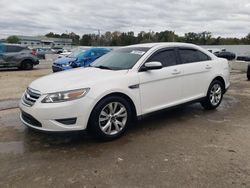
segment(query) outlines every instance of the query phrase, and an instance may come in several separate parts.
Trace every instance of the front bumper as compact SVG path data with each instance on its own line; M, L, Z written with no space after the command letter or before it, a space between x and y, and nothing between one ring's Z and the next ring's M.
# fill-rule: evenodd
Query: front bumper
M60 66L56 65L53 64L52 66L52 70L53 72L57 72L71 69L73 68L71 66L65 67Z
M62 67L56 66L57 65L52 65L52 71L55 72L63 71Z
M34 65L38 65L40 62L38 59L34 62Z
M36 102L33 106L27 106L21 101L19 105L21 111L20 118L23 124L34 129L45 131L53 132L70 131L84 130L87 128L88 120L95 103L94 99L90 98L86 96L80 99L75 100L66 102L46 104L40 102L45 96L41 96ZM73 124L61 123L64 121L57 121L60 120L71 119L74 118L77 120Z
M249 81L250 79L250 63L248 66L247 73L247 77Z

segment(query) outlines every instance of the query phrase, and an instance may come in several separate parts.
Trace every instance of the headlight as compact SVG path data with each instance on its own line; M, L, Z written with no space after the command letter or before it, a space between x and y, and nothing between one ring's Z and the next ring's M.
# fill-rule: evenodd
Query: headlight
M66 64L62 64L62 67L69 67L70 65L70 63Z
M76 90L66 91L54 93L49 94L40 102L45 103L56 103L68 101L78 99L85 96L88 92L91 89L87 88L84 88L86 89L80 89Z

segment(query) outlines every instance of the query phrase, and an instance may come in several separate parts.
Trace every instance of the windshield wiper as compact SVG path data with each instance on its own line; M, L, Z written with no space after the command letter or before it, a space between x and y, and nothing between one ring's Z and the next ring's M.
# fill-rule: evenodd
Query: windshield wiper
M94 66L94 67L102 69L113 70L111 68L106 66L101 65L99 66Z

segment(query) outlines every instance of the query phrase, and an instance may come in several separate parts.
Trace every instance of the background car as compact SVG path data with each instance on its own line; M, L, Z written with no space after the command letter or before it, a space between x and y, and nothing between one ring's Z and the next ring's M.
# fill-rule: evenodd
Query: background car
M214 55L218 56L216 57L224 58L228 60L234 60L236 58L236 54L232 52L224 51L220 51L222 52L215 52Z
M36 58L42 59L46 59L46 54L47 54L45 49L41 48L36 48L32 49L33 56L34 55L38 57Z
M65 57L69 56L72 52L73 51L74 51L74 49L72 50L63 50L63 52L58 55L58 58Z
M30 70L34 68L32 67L38 64L39 64L39 62L38 58L34 55L33 55L32 51L28 48L27 47L16 44L0 44L0 67L16 67L20 69L26 70Z
M109 53L101 57L95 61L87 68L74 70L46 76L32 82L25 92L20 103L21 112L20 117L22 122L29 127L43 131L64 131L89 130L97 137L106 140L111 140L120 137L132 123L136 119L144 116L153 112L161 110L182 104L199 101L204 108L208 110L216 109L220 105L224 95L230 84L229 80L230 72L228 61L226 59L218 58L204 49L195 45L179 43L151 43L147 44L140 44L120 48Z
M245 61L249 62L250 60L250 53L249 52L243 55L237 56L237 59L235 60L241 61Z
M223 51L227 51L226 50L225 48L205 48L205 49L214 54L214 53L218 53Z
M58 59L53 63L52 68L53 72L56 72L70 69L79 67L83 67L87 66L94 61L103 55L111 51L110 49L106 48L91 48L86 50L79 48L68 56L66 57L62 57Z
M83 51L84 51L90 48L91 47L78 47L74 48L70 50L70 49L62 51L64 52L60 54L59 53L58 58L67 57L71 55L71 54L75 54L80 52Z
M64 49L60 47L53 47L52 49L51 47L51 51L55 54L59 54L64 52L63 51Z

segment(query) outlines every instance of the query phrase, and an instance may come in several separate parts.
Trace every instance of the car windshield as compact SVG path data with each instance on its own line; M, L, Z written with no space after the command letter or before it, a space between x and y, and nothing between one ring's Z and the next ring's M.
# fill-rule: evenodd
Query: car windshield
M81 49L76 49L72 50L71 54L67 57L74 58L78 58L81 54L85 52L85 50Z
M94 62L91 66L93 67L110 69L111 70L120 70L131 69L136 63L149 49L149 48L132 47L129 47L125 48L120 48L111 52L106 54L95 61Z

